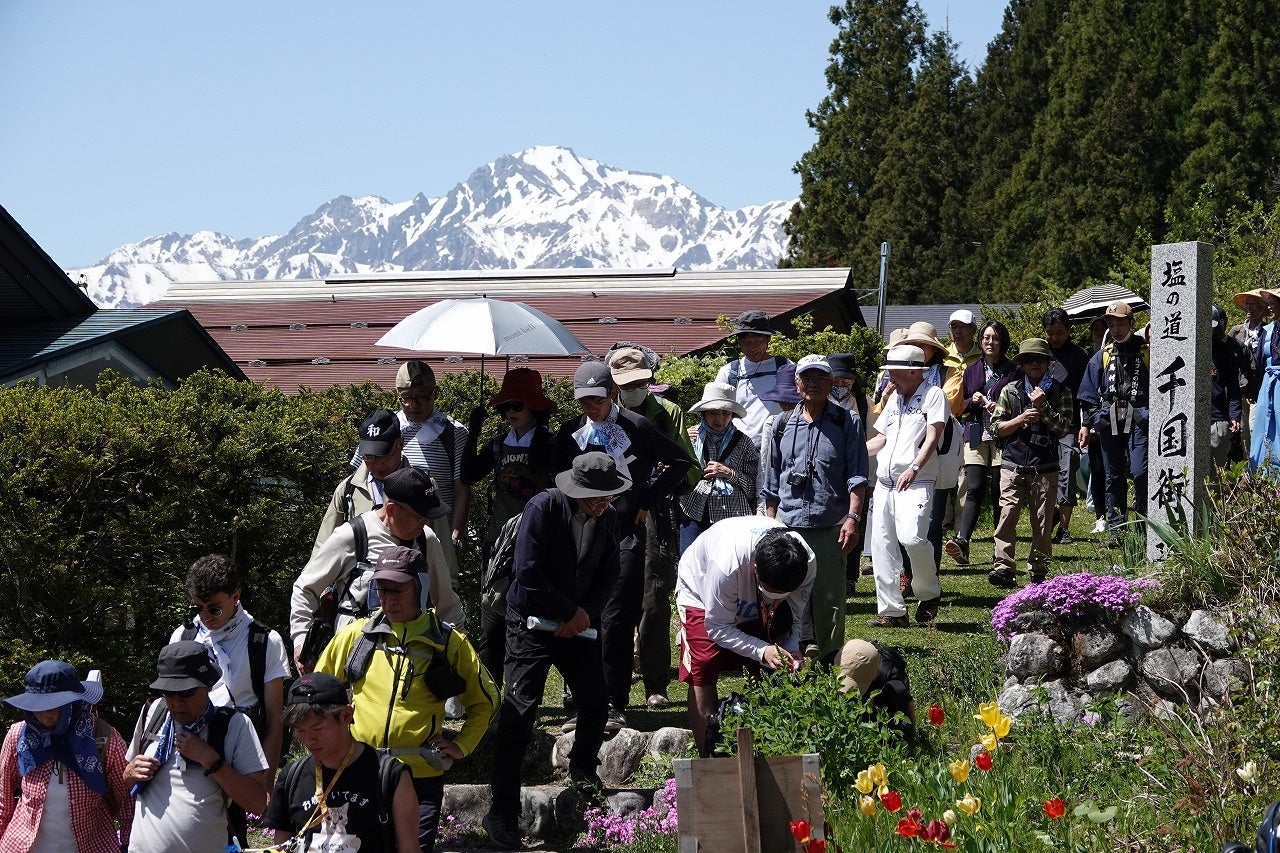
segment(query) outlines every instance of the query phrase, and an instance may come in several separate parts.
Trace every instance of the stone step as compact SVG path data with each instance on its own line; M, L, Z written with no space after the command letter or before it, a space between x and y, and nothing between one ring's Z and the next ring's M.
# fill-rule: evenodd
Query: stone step
M527 840L562 843L568 847L584 827L582 819L583 807L576 792L564 785L522 786L520 829ZM477 784L446 785L442 807L442 822L451 819L458 827L479 829L491 803L489 786ZM605 792L605 806L610 813L628 817L650 806L656 790L651 788L608 788ZM537 850L550 850L538 846ZM437 847L443 853L446 848Z

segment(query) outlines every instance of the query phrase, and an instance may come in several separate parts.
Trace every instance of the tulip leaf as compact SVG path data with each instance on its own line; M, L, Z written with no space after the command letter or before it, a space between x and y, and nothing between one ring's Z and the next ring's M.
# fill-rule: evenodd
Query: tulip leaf
M1116 815L1118 811L1117 806L1113 805L1104 810L1092 810L1088 815L1088 819L1095 824L1101 824L1111 821Z

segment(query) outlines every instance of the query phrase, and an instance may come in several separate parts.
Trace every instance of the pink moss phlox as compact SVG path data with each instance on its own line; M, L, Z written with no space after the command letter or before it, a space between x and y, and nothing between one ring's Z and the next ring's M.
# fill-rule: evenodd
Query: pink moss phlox
M1042 582L1029 585L1001 600L992 610L992 626L1001 639L1007 642L1011 636L1011 624L1018 615L1035 610L1044 610L1066 619L1080 619L1104 612L1120 614L1139 604L1143 590L1158 586L1158 582L1148 579L1127 579L1117 575L1096 575L1085 572L1057 576Z
M604 809L590 809L585 814L587 828L585 841L589 845L610 844L629 845L646 836L675 834L677 830L676 784L674 779L669 779L661 790L656 792L653 805L628 818L613 814Z

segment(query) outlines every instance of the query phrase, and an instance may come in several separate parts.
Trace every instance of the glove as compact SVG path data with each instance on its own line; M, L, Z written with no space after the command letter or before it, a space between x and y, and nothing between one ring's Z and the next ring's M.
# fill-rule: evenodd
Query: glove
M471 412L468 421L468 426L469 430L473 435L476 434L483 424L487 416L487 410L482 406L477 406Z

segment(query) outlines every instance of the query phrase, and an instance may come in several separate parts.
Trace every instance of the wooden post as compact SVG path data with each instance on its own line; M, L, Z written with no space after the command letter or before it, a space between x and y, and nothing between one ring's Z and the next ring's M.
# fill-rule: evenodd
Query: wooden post
M737 754L739 787L743 810L742 815L743 840L745 853L760 853L761 846L760 827L753 738L752 729L740 726L737 733Z

